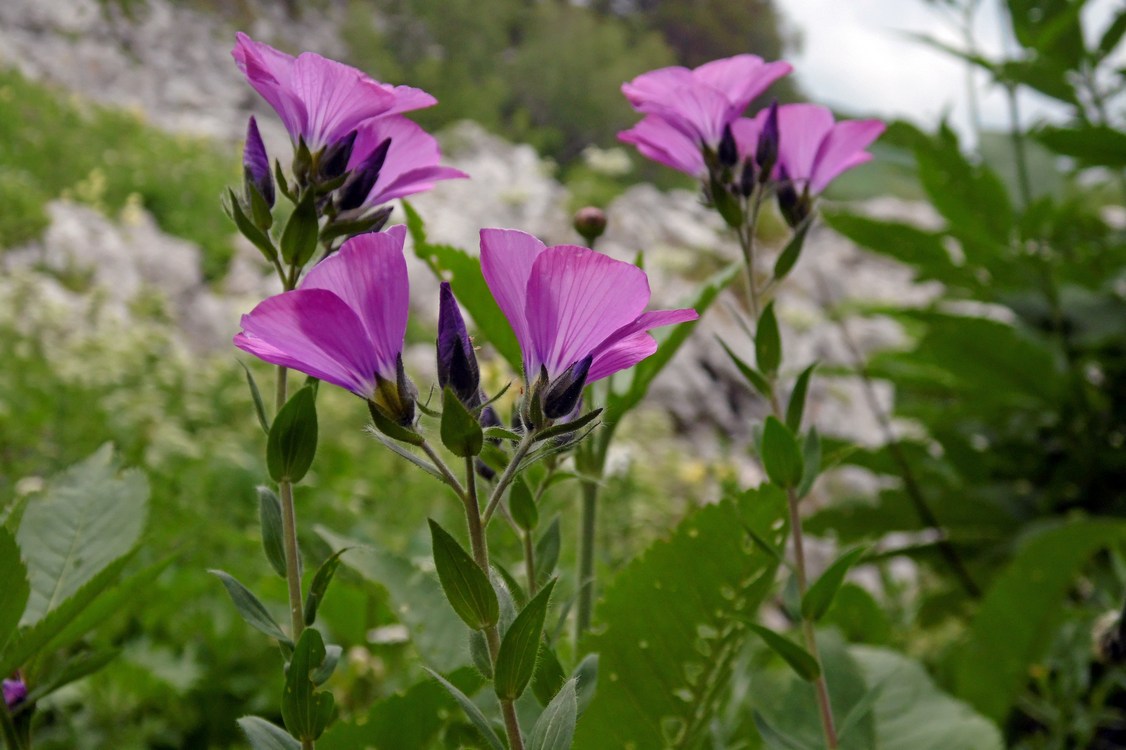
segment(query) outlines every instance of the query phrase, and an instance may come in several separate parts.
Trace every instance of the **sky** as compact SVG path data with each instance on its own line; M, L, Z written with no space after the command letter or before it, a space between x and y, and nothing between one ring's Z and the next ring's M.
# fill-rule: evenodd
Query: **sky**
M967 66L906 36L910 33L924 33L961 47L961 32L949 15L920 0L776 0L789 25L801 35L801 50L788 56L795 68L794 75L809 97L847 113L903 118L930 125L947 113L953 126L968 138L971 134L967 92ZM985 0L976 15L975 34L980 49L991 58L1016 49L1016 43L1002 31L1000 2ZM975 75L982 123L987 128L1008 126L1007 102L1000 88L990 85L984 72ZM1089 39L1098 37L1120 7L1121 0L1090 0L1084 14L1084 30ZM1060 117L1061 110L1044 97L1026 92L1020 101L1021 117L1025 123ZM1120 45L1118 57L1124 56Z

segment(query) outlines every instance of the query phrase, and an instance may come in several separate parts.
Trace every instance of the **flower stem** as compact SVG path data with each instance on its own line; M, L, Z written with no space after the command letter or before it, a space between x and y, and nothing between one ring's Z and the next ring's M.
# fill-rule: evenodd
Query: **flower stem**
M298 640L304 628L303 604L294 500L292 483L286 479L278 483L282 516L282 526L291 626L291 636L295 644ZM287 368L280 366L277 369L276 394L276 408L279 412L287 401Z
M596 482L584 477L581 481L582 502L581 509L581 526L579 544L579 561L578 598L576 608L575 639L576 645L585 631L589 629L592 618L594 591L594 552L596 533L598 486Z

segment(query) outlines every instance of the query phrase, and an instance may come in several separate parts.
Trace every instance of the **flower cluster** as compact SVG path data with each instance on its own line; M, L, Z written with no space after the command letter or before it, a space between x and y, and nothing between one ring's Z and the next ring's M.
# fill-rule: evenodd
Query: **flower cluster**
M809 214L812 199L840 174L873 158L865 149L886 129L878 119L836 122L828 108L811 104L773 105L748 118L743 114L750 101L792 69L784 62L767 63L748 54L707 63L693 70L675 66L648 72L623 85L621 90L634 108L645 116L637 125L619 134L620 141L634 144L645 157L701 179L710 196L721 209L722 191L746 199L760 183L775 187L783 214L793 227L799 225Z

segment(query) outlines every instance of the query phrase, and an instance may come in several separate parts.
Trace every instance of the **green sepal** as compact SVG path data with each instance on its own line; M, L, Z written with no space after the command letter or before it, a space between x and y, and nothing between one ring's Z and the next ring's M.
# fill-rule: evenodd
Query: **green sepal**
M258 486L257 491L259 502L259 515L263 546L264 551L268 561L276 574L283 578L287 577L287 568L284 547L284 537L282 521L282 512L280 502L272 490L264 486Z
M279 192L292 202L295 202L294 197L291 191L286 177L281 165L280 160L275 159L274 166L274 170L276 186Z
M261 193L254 181L249 179L244 182L254 224L264 232L267 232L271 227L273 223L273 218L270 207Z
M224 207L236 225L240 233L256 246L270 263L277 263L278 253L268 234L259 229L246 215L238 198L233 190L228 189L228 200Z
M486 574L457 541L430 518L429 523L431 532L435 565L441 586L455 612L471 629L482 630L495 625L499 618L499 604L497 595Z
M525 606L504 635L497 657L494 672L494 690L500 700L515 700L524 692L533 674L549 601L555 584L554 578Z
M302 267L308 262L316 251L319 234L319 226L313 190L305 190L298 201L283 230L280 242L282 259L291 266Z
M509 510L513 520L519 528L526 532L534 530L538 522L538 510L531 491L526 482L523 478L518 478L512 483L509 495Z
M800 432L802 419L804 411L810 377L817 363L809 365L798 377L791 394L786 413L786 425L795 434Z
M389 438L415 446L420 446L425 442L425 438L413 429L401 425L392 419L375 403L369 401L369 412L372 417L375 428Z
M785 489L798 488L803 476L803 460L797 441L788 428L773 416L767 416L762 437L761 456L765 471L771 482Z
M295 648L286 673L286 681L281 704L281 712L286 727L293 736L302 740L315 740L321 736L331 720L334 712L334 695L328 691L318 691L312 677L324 665L327 654L321 634L315 628L307 628L302 633Z
M748 627L760 637L767 646L784 660L801 679L812 682L819 677L821 672L819 664L811 654L799 645L768 628L757 624L748 622Z
M273 618L259 599L246 587L233 577L221 570L213 569L207 571L218 577L225 587L236 609L245 622L260 632L283 643L292 646L292 642Z
M270 476L276 482L288 481L296 484L303 478L311 466L317 447L318 426L313 388L306 386L298 390L279 411L269 432L267 443L267 465Z
M578 717L578 704L575 679L571 679L563 685L541 714L529 735L525 746L527 750L570 750Z
M755 342L756 362L758 369L769 378L776 374L781 360L782 352L780 335L774 310L774 303L770 302L763 310L756 329Z
M443 444L455 455L461 458L473 457L480 454L484 439L483 432L478 420L457 397L448 385L443 391L443 406L440 427L440 434Z
M602 414L603 408L598 408L584 414L573 420L563 423L555 424L539 432L537 436L537 441L543 441L570 434L582 429L596 420Z
M739 371L752 387L765 397L770 398L772 392L772 388L768 380L756 370L749 365L732 351L725 342L717 338L717 340Z
M867 547L859 547L842 555L810 586L801 602L801 611L803 618L816 622L828 611L847 573L861 558L867 552Z
M799 260L809 228L812 222L808 217L803 223L799 225L781 253L776 260L773 273L775 281L780 281L787 276Z
M244 363L239 362L240 366L243 368L254 406L257 418L264 433L268 436L270 429L270 423L266 412L263 398L254 378L249 368Z
M736 229L742 228L744 221L744 212L738 199L716 180L712 179L710 185L710 191L712 202L718 212L729 227Z
M303 616L306 626L311 626L315 622L317 611L326 594L328 587L341 563L340 556L352 548L346 547L335 552L320 565L313 578L306 596Z

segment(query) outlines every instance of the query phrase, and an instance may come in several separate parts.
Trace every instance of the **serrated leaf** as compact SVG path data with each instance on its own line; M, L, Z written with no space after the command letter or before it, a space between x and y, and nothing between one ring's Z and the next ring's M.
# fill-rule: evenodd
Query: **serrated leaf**
M790 397L786 412L786 425L795 435L800 432L810 377L816 365L815 363L808 366L799 376L796 381Z
M238 725L246 736L253 750L301 750L301 743L279 727L263 719L253 716L247 716L237 720Z
M270 429L269 420L266 413L263 399L253 375L248 367L240 361L239 364L243 368L245 376L251 395L257 418L264 433L268 436Z
M773 416L768 416L765 422L762 439L762 461L766 472L771 481L782 488L795 488L800 484L803 473L803 459L797 442L790 430Z
M307 628L302 633L295 648L286 673L286 681L281 704L281 711L286 727L293 736L303 740L313 740L318 739L331 720L334 709L334 699L332 693L327 691L318 691L312 677L322 666L326 658L326 650L320 633L315 628Z
M30 588L27 578L27 570L21 558L19 548L14 537L7 529L0 527L0 654L16 630L30 595Z
M272 490L264 486L258 486L257 491L259 502L259 520L264 552L269 563L277 575L283 578L287 577L287 569L285 557L282 518L282 512L279 500Z
M782 357L781 340L776 317L774 311L774 303L770 302L762 311L756 329L755 342L756 364L758 369L769 378L777 372Z
M455 686L433 670L423 667L427 672L453 696L492 750L507 750L493 730L488 720L472 700Z
M578 708L576 690L576 680L572 678L564 684L542 713L533 728L526 743L526 750L570 750L578 715Z
M454 538L431 519L429 523L431 533L435 566L443 591L454 610L466 625L475 630L482 630L496 624L499 618L499 606L497 595L484 571Z
M837 592L844 580L846 574L861 558L867 551L867 547L859 547L842 555L810 586L802 600L801 606L802 616L806 619L816 622L822 618L831 606Z
M543 631L543 626L550 597L556 583L553 579L525 606L508 629L501 643L494 669L494 689L500 700L514 700L522 695L532 677Z
M747 626L760 637L767 646L785 661L798 676L807 681L813 681L822 673L815 658L807 651L796 643L766 627L750 622Z
M318 434L318 423L313 389L306 386L298 390L286 403L278 413L270 430L267 443L267 466L272 479L279 483L285 481L296 483L303 478L311 466L316 453Z
M345 548L335 552L326 559L317 570L311 583L306 597L304 613L304 620L307 627L315 623L317 611L326 594L328 588L340 564L340 557L351 548Z
M460 401L448 385L443 391L443 407L440 428L441 441L455 455L461 458L476 456L480 453L483 443L483 432L478 420Z
M262 603L249 589L224 571L212 569L208 571L220 579L227 590L233 604L240 615L246 622L260 632L283 643L293 643L276 622Z
M319 226L313 190L306 190L292 212L282 232L280 243L281 256L287 264L300 267L305 265L312 257L316 250L319 234Z

